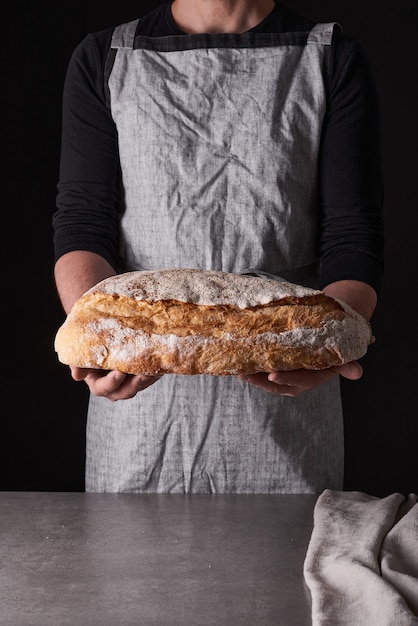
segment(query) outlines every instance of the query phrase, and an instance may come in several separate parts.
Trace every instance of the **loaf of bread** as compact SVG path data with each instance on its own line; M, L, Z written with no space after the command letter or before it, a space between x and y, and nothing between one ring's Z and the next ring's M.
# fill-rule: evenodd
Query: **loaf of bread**
M369 323L350 307L322 292L291 283L268 278L222 272L191 269L169 269L154 271L134 271L109 277L90 289L77 301L56 335L55 346L59 361L69 365L152 375L165 373L231 375L299 369L321 369L358 359L364 355L373 339Z

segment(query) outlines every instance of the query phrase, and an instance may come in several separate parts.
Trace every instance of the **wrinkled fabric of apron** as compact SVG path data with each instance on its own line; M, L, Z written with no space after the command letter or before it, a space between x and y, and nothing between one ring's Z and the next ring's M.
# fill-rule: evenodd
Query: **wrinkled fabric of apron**
M324 79L334 24L318 24L310 33L190 35L156 38L134 36L137 21L116 27L108 63L109 106L118 131L124 194L121 252L126 264L123 270L185 267L236 272L266 272L306 285L316 286L318 220L317 158L325 109ZM305 493L342 488L343 462L343 421L338 377L296 399L271 394L230 376L181 376L168 374L131 399L114 403L91 395L87 423L86 490L104 492L259 493Z

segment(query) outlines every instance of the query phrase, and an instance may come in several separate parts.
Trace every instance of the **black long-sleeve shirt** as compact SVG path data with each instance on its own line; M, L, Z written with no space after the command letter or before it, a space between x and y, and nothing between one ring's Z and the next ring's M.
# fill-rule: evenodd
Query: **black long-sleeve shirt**
M375 84L367 59L359 43L344 32L335 31L331 52L331 61L327 87L327 108L323 126L318 167L321 216L321 225L318 249L321 256L321 287L337 280L349 279L364 281L379 291L383 269L383 250L384 246L382 208L383 203L379 111ZM64 85L61 158L56 211L53 217L55 260L69 251L82 250L94 252L105 258L115 269L119 268L119 228L121 185L117 130L106 102L104 69L113 29L88 34L75 49L69 64ZM277 1L274 11L253 30L259 32L308 32L314 24ZM139 21L137 34L158 37L182 34L172 21L169 1L154 9Z

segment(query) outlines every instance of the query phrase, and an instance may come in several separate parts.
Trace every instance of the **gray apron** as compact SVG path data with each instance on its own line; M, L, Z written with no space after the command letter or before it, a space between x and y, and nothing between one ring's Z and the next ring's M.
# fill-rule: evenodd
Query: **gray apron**
M118 131L125 204L121 218L121 253L125 263L121 270L187 267L235 272L268 273L311 286L317 285L319 211L318 207L317 160L326 101L324 85L334 24L319 24L309 33L218 35L186 35L160 38L134 37L137 21L116 28L108 61L109 106ZM115 403L91 395L89 404L87 430L86 490L103 492L258 493L305 493L342 488L343 460L343 420L338 377L296 399L271 394L232 377L166 375L132 399Z

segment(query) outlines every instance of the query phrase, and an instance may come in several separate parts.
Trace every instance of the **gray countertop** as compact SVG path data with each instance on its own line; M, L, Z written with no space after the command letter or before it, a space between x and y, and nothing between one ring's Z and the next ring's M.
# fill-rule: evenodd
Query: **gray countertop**
M0 492L0 626L210 626L311 626L310 595L303 578L303 563L313 525L313 510L317 495L231 495L109 494L14 492Z

